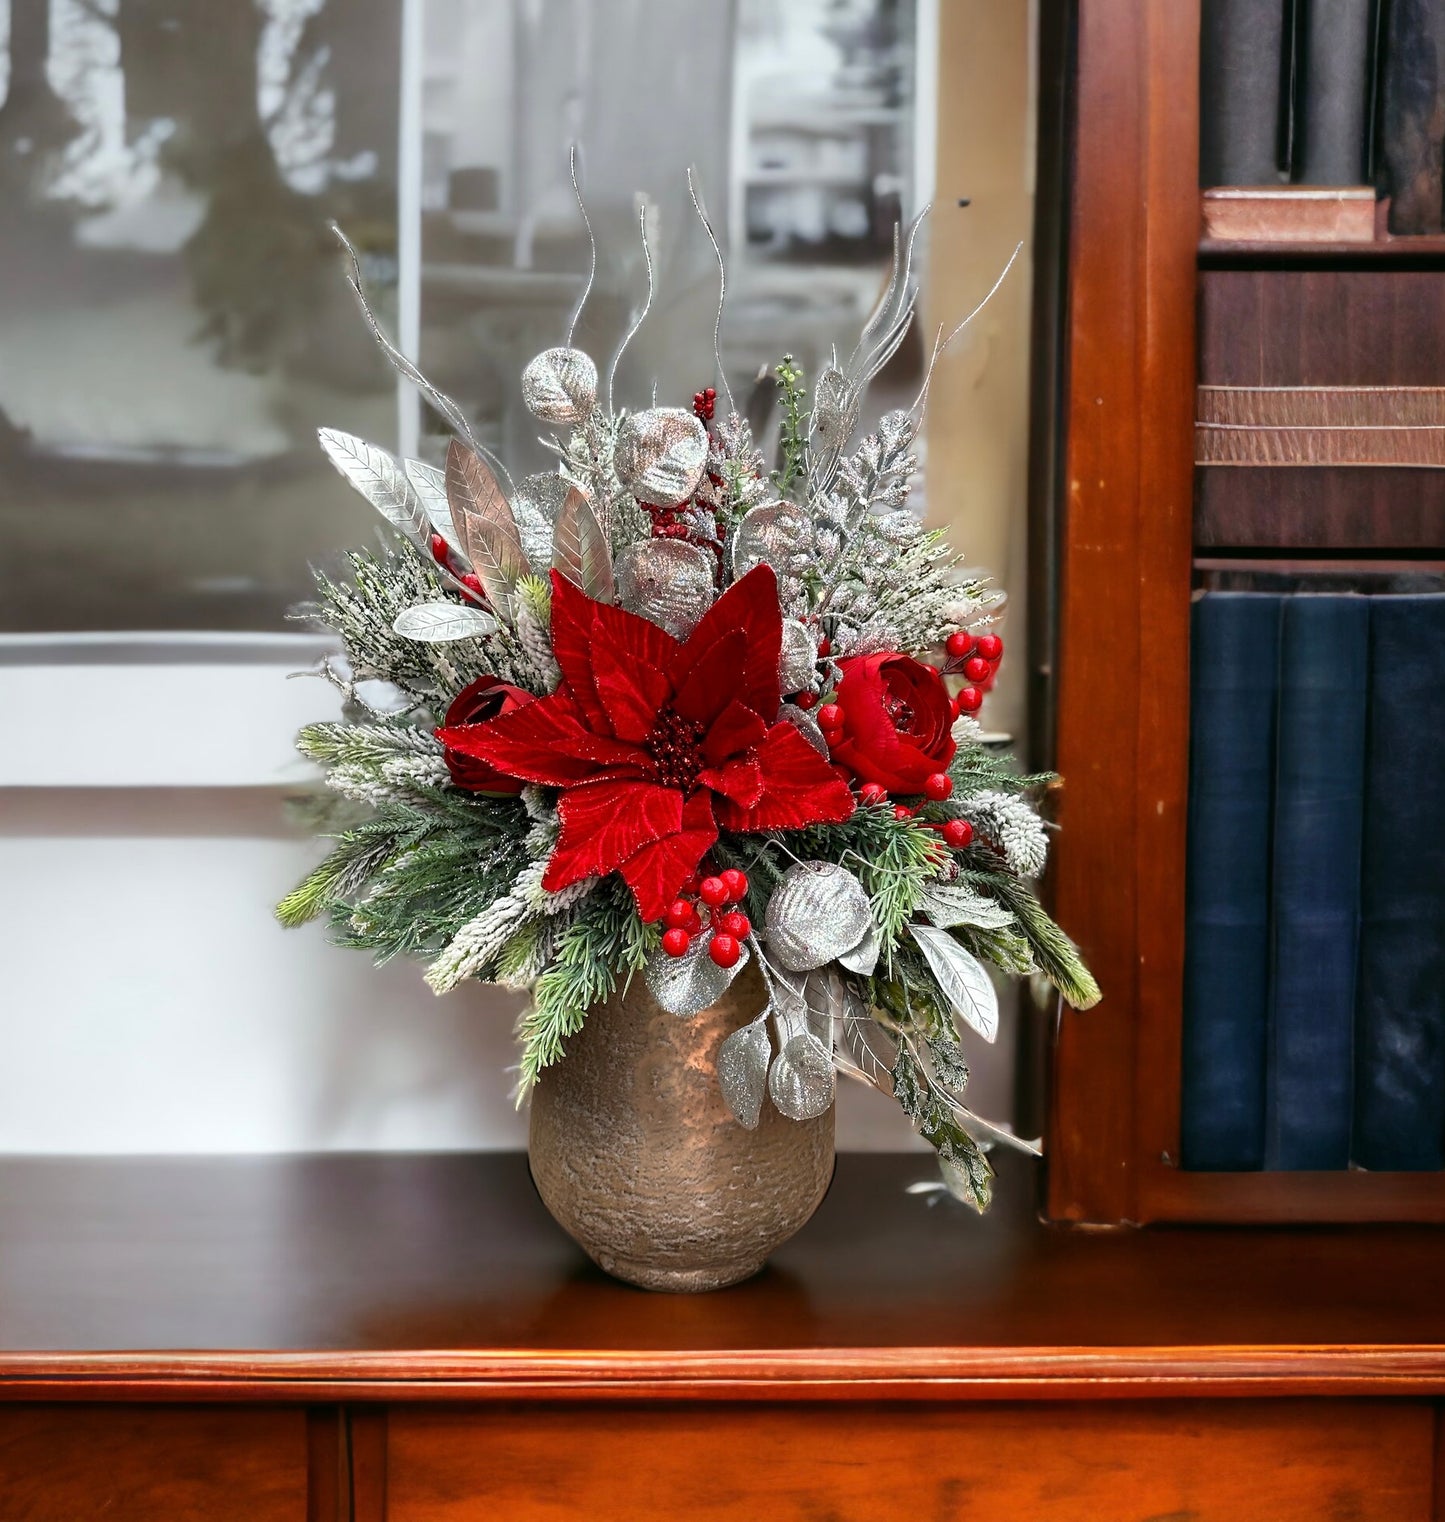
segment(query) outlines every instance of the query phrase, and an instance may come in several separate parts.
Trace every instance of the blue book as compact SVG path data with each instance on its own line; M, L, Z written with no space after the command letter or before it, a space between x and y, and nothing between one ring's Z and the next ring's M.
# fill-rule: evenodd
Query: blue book
M1268 1006L1271 827L1281 597L1271 594L1221 592L1205 594L1194 603L1191 666L1191 746L1186 884L1186 939L1181 1102L1181 1163L1186 1169L1231 1171L1261 1169L1264 1160L1266 1035Z
M1436 1170L1445 1167L1445 756L1445 593L1371 598L1369 741L1362 879L1362 924L1356 1027L1354 1162L1379 1170Z
M1273 1169L1346 1169L1350 1159L1356 963L1360 904L1360 860L1364 799L1370 603L1362 596L1305 594L1285 598L1281 622L1272 876L1272 972L1267 1071L1265 1167Z

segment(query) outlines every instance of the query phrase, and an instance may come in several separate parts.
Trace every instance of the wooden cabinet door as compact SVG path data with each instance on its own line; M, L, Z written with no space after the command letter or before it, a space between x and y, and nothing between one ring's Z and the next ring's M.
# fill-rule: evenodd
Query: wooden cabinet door
M308 1431L305 1411L240 1407L55 1404L0 1406L0 1517L6 1522L253 1522L337 1522L336 1513L308 1509Z
M683 1522L766 1519L770 1522L946 1522L985 1518L989 1522L1132 1522L1187 1516L1191 1522L1313 1522L1329 1516L1364 1522L1430 1522L1435 1415L1429 1405L1327 1400L1280 1402L1222 1400L999 1405L919 1404L548 1406L512 1404L470 1409L393 1408L389 1415L382 1497L357 1490L356 1522Z

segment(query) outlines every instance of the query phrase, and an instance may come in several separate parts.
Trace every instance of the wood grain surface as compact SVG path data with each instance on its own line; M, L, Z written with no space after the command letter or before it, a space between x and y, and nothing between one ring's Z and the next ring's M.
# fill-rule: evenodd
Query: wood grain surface
M301 1522L308 1517L308 1463L306 1417L300 1410L252 1410L41 1405L0 1408L0 1515L8 1522L202 1522ZM316 1522L335 1522L337 1511L311 1513Z
M1080 943L1104 992L1103 1003L1084 1014L1064 1011L1055 1052L1048 1204L1051 1214L1068 1220L1116 1221L1138 1219L1139 1112L1177 1088L1179 1011L1182 985L1184 808L1187 778L1188 612L1192 542L1195 257L1198 231L1197 142L1198 28L1182 21L1177 0L1083 0L1078 9L1072 204L1069 237L1065 481L1056 765L1065 778L1052 886L1057 917Z
M1431 1516L1432 1412L1425 1406L1245 1402L1225 1407L1173 1402L1113 1411L1102 1426L1098 1409L1073 1405L950 1408L909 1406L832 1408L656 1407L625 1411L579 1407L406 1410L390 1417L386 1522L565 1522L583 1515L595 1522L713 1522L742 1517L788 1522L987 1519L991 1522L1162 1522L1230 1522L1267 1518L1271 1522L1426 1522Z
M1144 1394L1445 1393L1445 1233L1435 1228L1074 1230L1041 1224L1035 1213L1039 1173L1027 1160L1002 1158L996 1208L982 1220L950 1200L904 1192L933 1174L928 1157L844 1155L820 1213L752 1282L699 1297L652 1295L607 1280L555 1226L537 1199L520 1154L0 1161L0 1397L22 1399L398 1401L671 1395L686 1399L1129 1398Z

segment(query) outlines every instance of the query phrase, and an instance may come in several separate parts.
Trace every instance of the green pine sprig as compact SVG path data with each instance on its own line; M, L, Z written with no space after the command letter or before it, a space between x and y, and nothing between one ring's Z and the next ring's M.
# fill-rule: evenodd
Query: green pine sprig
M522 1043L518 1103L538 1081L543 1071L562 1057L567 1038L579 1031L590 1008L610 997L616 988L641 969L658 939L658 928L641 922L631 892L620 879L609 876L579 903L569 922L557 937L554 960L535 982L532 1005L520 1022L519 1033Z

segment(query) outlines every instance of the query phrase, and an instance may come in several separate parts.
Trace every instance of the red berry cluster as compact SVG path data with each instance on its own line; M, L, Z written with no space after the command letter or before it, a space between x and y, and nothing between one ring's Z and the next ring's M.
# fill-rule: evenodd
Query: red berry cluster
M712 554L719 567L721 563L722 547L720 536L714 538L698 537L695 527L682 517L694 504L688 501L681 502L671 507L659 507L639 501L639 505L648 515L651 520L650 538L675 539L690 543Z
M973 829L970 823L961 819L952 819L945 821L919 820L921 826L938 832L946 845L953 849L962 849L970 844L973 838ZM942 802L951 796L953 789L952 779L945 773L933 773L925 779L922 790L925 800ZM888 806L890 794L881 784L869 781L859 788L859 801L866 806ZM918 809L899 803L891 805L894 817L901 821L915 818Z
M450 573L467 591L477 603L486 603L485 593L479 578L472 572L459 573L452 559L450 548L443 535L433 532L430 541L430 549L434 559L442 568Z
M664 915L665 930L661 942L663 951L669 956L680 957L687 953L693 939L705 929L698 902L707 907L710 932L709 956L719 967L728 968L738 963L743 942L751 932L751 924L746 913L727 906L741 904L748 891L748 879L741 870L729 869L721 873L691 880ZM687 897L694 892L696 899Z
M946 642L948 661L944 669L947 674L961 672L968 684L960 690L954 701L955 715L974 714L981 706L984 696L993 686L1004 648L1002 639L991 633L978 636L959 630L949 635Z
M670 507L660 507L650 504L640 503L651 519L651 538L667 538L688 539L694 530L679 516L691 506L690 502L684 501Z
M698 419L705 424L713 419L715 410L716 392L714 388L709 387L694 394L693 403L693 410Z

